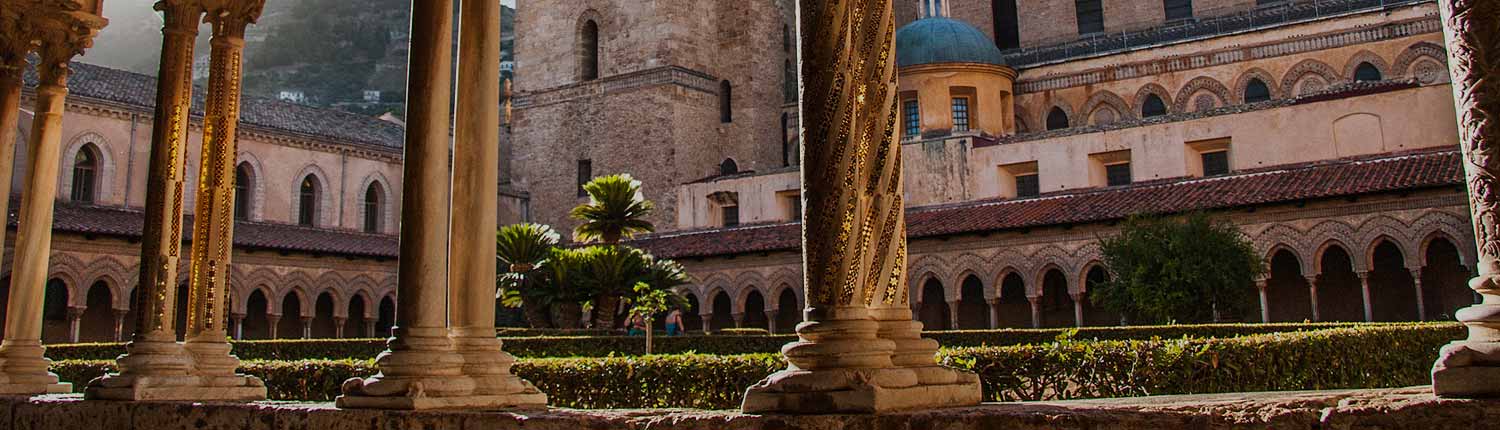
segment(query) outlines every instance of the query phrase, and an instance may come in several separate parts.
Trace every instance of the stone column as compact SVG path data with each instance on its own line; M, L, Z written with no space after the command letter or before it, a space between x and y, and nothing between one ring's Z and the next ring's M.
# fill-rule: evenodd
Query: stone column
M1426 307L1425 303L1422 279L1422 269L1418 268L1409 269L1413 280L1414 291L1416 295L1416 303L1418 314L1418 321L1426 321Z
M279 323L282 315L278 314L274 314L267 312L268 330L268 339L279 339Z
M949 327L955 330L960 328L960 317L959 306L962 301L946 301L949 312Z
M1470 287L1483 296L1482 303L1458 311L1455 316L1469 328L1468 338L1445 346L1433 369L1433 384L1436 395L1447 397L1494 397L1500 394L1500 178L1500 141L1500 133L1494 119L1500 116L1500 77L1492 74L1500 63L1500 52L1495 49L1500 36L1500 0L1439 0L1459 125L1459 141L1462 149L1478 251L1478 277L1470 281Z
M112 309L113 323L113 340L117 342L124 340L124 325L128 310L116 309Z
M0 198L0 214L8 214L10 201L9 196L12 178L19 120L21 94L23 86L23 72L29 65L26 60L28 54L35 49L34 38L29 36L20 26L20 15L10 11L9 7L0 7L0 190L4 190L6 198ZM1 243L4 236L0 236Z
M1270 323L1270 315L1268 295L1268 279L1260 279L1256 281L1256 287L1258 292L1262 323Z
M365 318L364 320L365 336L368 338L376 338L376 327L377 319L373 318Z
M1357 273L1361 283L1361 288L1363 308L1364 318L1364 322L1373 322L1373 308L1371 290L1369 280L1369 272L1363 271Z
M348 319L347 317L334 317L334 338L344 338L345 325Z
M713 317L713 313L700 313L699 315L701 324L701 329L706 336L712 332L711 323Z
M545 407L547 398L530 383L510 373L515 358L504 351L502 343L495 335L495 281L497 274L494 237L498 222L497 201L500 163L501 79L499 62L501 47L501 7L498 1L461 1L458 64L458 91L452 181L452 211L449 271L450 314L453 324L452 334L455 347L464 358L463 373L475 382L474 395L463 401L471 407L495 408L512 407Z
M376 359L380 373L373 377L346 381L335 405L344 408L423 409L464 406L460 400L474 393L474 380L463 376L464 357L456 351L449 333L447 305L448 268L449 114L452 86L452 0L413 1L408 77L407 129L403 170L402 215L398 272L396 326L387 350ZM492 303L493 295L484 302Z
M7 4L2 11L12 26L23 22L42 43L38 50L40 59L32 130L28 142L29 162L19 214L19 225L15 240L10 289L3 340L0 344L0 394L27 394L69 392L72 384L59 382L58 377L48 371L49 364L40 341L45 287L52 240L53 210L58 180L63 120L70 60L88 47L97 31L108 22L102 18L80 11L64 11L61 4L33 2L25 5Z
M1077 294L1071 294L1074 306L1075 326L1082 327L1085 325L1083 304L1082 301L1083 295L1079 293Z
M778 311L774 309L763 311L767 321L768 332L773 333L777 333L778 328L777 321L777 317Z
M802 178L805 219L802 225L806 296L805 322L798 326L799 340L782 349L791 366L748 389L742 409L747 413L875 413L894 410L978 404L981 395L977 376L937 366L935 359L936 341L920 338L921 324L913 321L905 272L907 255L897 122L894 56L894 24L891 0L854 0L839 2L800 2L798 17L801 30L802 105Z
M188 143L188 128L193 86L191 77L194 45L203 11L197 0L163 0L155 4L164 21L147 181L139 274L134 308L137 312L134 331L123 355L116 361L119 372L90 381L84 395L90 399L141 400L151 398L150 391L170 392L173 388L193 385L198 381L190 375L192 361L177 341L175 322L177 302L177 278L183 231L182 221L186 166L184 161Z
M1318 300L1317 279L1317 275L1306 275L1305 279L1309 287L1309 297L1312 317L1314 322L1321 322Z
M744 313L740 312L741 313L732 313L731 316L735 329L743 328Z
M1031 313L1031 324L1032 328L1041 328L1041 318L1042 314L1041 297L1028 297L1028 301L1030 305Z
M86 308L68 307L66 313L66 317L69 327L69 343L79 343L81 327L81 320Z
M299 317L301 329L300 339L311 339L312 337L311 333L312 329L311 328L314 317Z
M987 303L989 327L991 329L1000 329L999 312L1000 301L997 299L990 299L985 301Z
M237 138L245 29L259 17L265 0L203 0L212 29L209 86L205 105L203 150L198 182L190 261L190 281L187 300L188 318L185 336L185 348L195 361L194 374L200 377L199 386L207 389L180 391L183 400L259 400L267 397L265 384L256 377L235 373L241 361L232 354L223 317L228 311L227 294L233 244L235 178L237 163Z
M243 340L243 328L244 320L247 315L240 313L232 313L231 316L233 339L238 340Z

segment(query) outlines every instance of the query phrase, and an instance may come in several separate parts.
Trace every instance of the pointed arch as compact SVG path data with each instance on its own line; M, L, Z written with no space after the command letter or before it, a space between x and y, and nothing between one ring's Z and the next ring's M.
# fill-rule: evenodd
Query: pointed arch
M329 196L333 189L329 177L321 168L314 164L310 164L305 167L294 177L293 182L290 186L291 203L290 222L315 227L331 225L336 225L333 201Z
M1477 250L1472 239L1462 240L1457 238L1473 238L1474 234L1472 228L1473 224L1466 213L1462 215L1444 211L1431 211L1421 215L1411 224L1411 230L1422 238L1419 249L1425 253L1427 245L1436 234L1440 233L1451 238L1452 242L1458 249L1462 264L1474 269L1477 261Z
M1174 104L1172 94L1164 87L1154 82L1143 85L1135 94L1132 105L1134 113L1142 113L1150 96L1154 95L1162 101L1165 107L1169 108L1168 114L1172 113L1171 108Z
M1360 223L1356 243L1360 246L1361 254L1364 258L1365 270L1373 266L1373 251L1383 237L1390 241L1401 251L1404 261L1408 263L1413 262L1411 250L1417 248L1418 238L1412 238L1410 228L1405 222L1387 215L1379 215Z
M1389 65L1384 58L1368 50L1361 50L1353 55L1347 60L1343 69L1343 81L1355 81L1357 76L1357 70L1363 64L1368 63L1378 72L1382 79L1388 79L1396 76Z
M1391 68L1392 78L1397 76L1417 79L1422 84L1431 84L1447 82L1451 79L1447 67L1447 50L1440 45L1432 42L1422 41L1408 47L1396 57Z
M250 151L240 151L238 155L238 162L236 166L237 182L242 171L249 181L242 187L237 183L236 213L245 215L244 219L252 221L263 221L263 213L266 183L265 171L260 159ZM244 202L245 207L242 213L239 205ZM241 192L247 195L240 196Z
M1231 100L1230 91L1222 83L1215 79L1207 76L1199 76L1189 81L1180 89L1175 98L1176 102L1174 107L1177 112L1196 112L1224 106ZM1204 106L1199 102L1205 94L1211 95L1215 99L1213 106Z
M102 134L92 131L85 131L75 136L63 150L59 168L58 196L68 198L72 201L93 204L113 201L114 196L113 189L115 183L115 168L114 149ZM81 170L88 170L87 178L88 184L75 184ZM88 166L78 164L86 153L88 161Z
M1236 80L1233 89L1234 97L1232 103L1242 104L1253 103L1247 99L1248 88L1251 83L1257 80L1264 84L1269 93L1270 99L1275 100L1284 98L1285 90L1278 85L1279 80L1276 80L1272 74L1265 70L1257 67L1253 67L1240 74Z
M1351 248L1347 242L1339 239L1328 239L1317 247L1313 256L1312 272L1303 276L1309 276L1322 274L1326 272L1325 268L1326 264L1324 260L1329 249L1334 248L1338 248L1349 257L1352 268L1355 272L1363 271L1362 265L1365 260L1357 257L1363 254L1352 251L1356 248Z
M952 284L949 288L956 292L961 288L963 280L968 276L976 276L984 287L984 294L986 298L994 297L994 286L990 279L993 274L989 269L993 266L989 259L974 253L966 252L954 259L953 269L959 272L955 277L950 279L951 282L945 282L945 286Z
M1124 99L1112 92L1105 90L1100 90L1094 92L1085 103L1083 111L1087 114L1087 125L1105 125L1119 121L1131 120L1137 117L1136 113Z
M577 61L576 78L580 81L590 81L595 80L603 76L604 62L606 51L603 47L607 27L602 15L596 10L591 8L586 10L580 15L576 24L576 30L575 54Z
M366 176L362 182L355 197L358 199L354 207L360 208L360 225L365 233L383 233L389 230L394 225L395 205L396 199L392 198L394 191L392 184L381 172L375 171Z
M1288 97L1299 97L1325 89L1328 85L1333 85L1342 81L1337 72L1329 65L1316 59L1305 59L1292 66L1283 76L1280 87ZM1321 84L1315 87L1312 83Z

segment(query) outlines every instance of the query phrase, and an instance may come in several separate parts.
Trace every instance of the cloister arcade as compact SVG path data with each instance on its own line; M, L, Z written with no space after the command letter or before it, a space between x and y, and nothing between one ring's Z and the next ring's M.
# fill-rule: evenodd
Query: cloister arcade
M1477 295L1466 285L1474 270L1475 253L1469 231L1465 214L1441 210L1424 210L1417 213L1346 217L1290 223L1247 224L1240 226L1266 261L1266 272L1256 283L1261 302L1260 314L1222 316L1227 321L1252 322L1453 320L1454 310L1476 303ZM1089 302L1089 290L1109 277L1094 241L1072 241L1033 247L1011 247L1000 244L984 249L959 252L914 252L908 277L913 312L928 330L1128 325L1119 315ZM713 330L728 328L761 328L789 334L800 320L801 276L796 267L769 267L714 271L702 276L698 285L682 289L693 310L685 313L687 330Z

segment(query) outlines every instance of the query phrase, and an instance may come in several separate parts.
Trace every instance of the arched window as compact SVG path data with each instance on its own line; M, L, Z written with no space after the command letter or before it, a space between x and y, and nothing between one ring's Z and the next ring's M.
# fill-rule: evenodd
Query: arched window
M598 79L600 66L599 55L599 25L593 20L588 20L583 25L580 36L580 76L582 80L593 80Z
M310 174L301 181L299 192L299 201L298 224L305 226L314 226L316 223L320 188L317 178Z
M242 163L236 167L235 176L234 217L239 220L249 220L251 211L251 199L253 191L253 184L248 163Z
M383 211L384 191L379 182L375 182L370 184L365 194L363 205L364 222L363 226L366 233L378 233L381 228L381 215Z
M1047 116L1046 121L1047 130L1054 130L1065 129L1071 126L1070 125L1068 115L1059 107L1053 107Z
M726 80L720 82L719 100L721 119L721 123L729 123L733 121L732 102L732 93L733 87L730 81Z
M1256 103L1271 100L1271 94L1269 88L1265 82L1258 78L1252 78L1247 84L1245 90L1245 103Z
M1143 102L1141 116L1146 118L1164 115L1167 113L1167 108L1162 98L1155 94L1149 94Z
M731 175L739 173L739 168L738 170L737 163L732 159L725 159L721 164L720 168L721 170L721 175Z
M1362 62L1355 68L1354 75L1354 80L1358 82L1364 82L1379 81L1383 79L1381 71L1369 62Z
M98 163L99 158L96 147L92 144L86 144L75 153L72 177L72 184L71 201L90 204L95 202L97 181Z

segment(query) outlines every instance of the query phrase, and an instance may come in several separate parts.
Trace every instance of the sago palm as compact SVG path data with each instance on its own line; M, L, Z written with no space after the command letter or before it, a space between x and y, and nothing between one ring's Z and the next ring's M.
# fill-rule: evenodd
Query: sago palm
M496 232L497 263L502 271L498 280L497 295L506 306L522 308L528 323L534 328L544 328L552 325L548 314L551 303L557 294L551 290L554 286L548 282L548 266L552 252L560 240L560 235L548 225L526 223L504 226Z
M647 255L646 273L640 281L645 287L645 292L662 291L668 294L670 307L675 308L685 309L687 305L686 299L675 292L676 288L685 285L691 284L693 280L687 271L681 264L669 259L660 259ZM637 289L637 294L644 294L643 290Z
M572 218L583 221L574 231L575 240L583 242L599 241L605 244L617 244L623 238L654 231L654 225L645 219L653 210L653 203L645 198L641 190L642 186L640 181L634 180L628 173L598 177L583 186L590 199L588 203L574 208L570 214Z
M616 245L596 245L581 250L582 254L581 269L576 279L581 286L593 294L595 328L606 329L614 328L621 299L625 296L633 293L635 287L647 273L648 262L644 253L634 248Z

